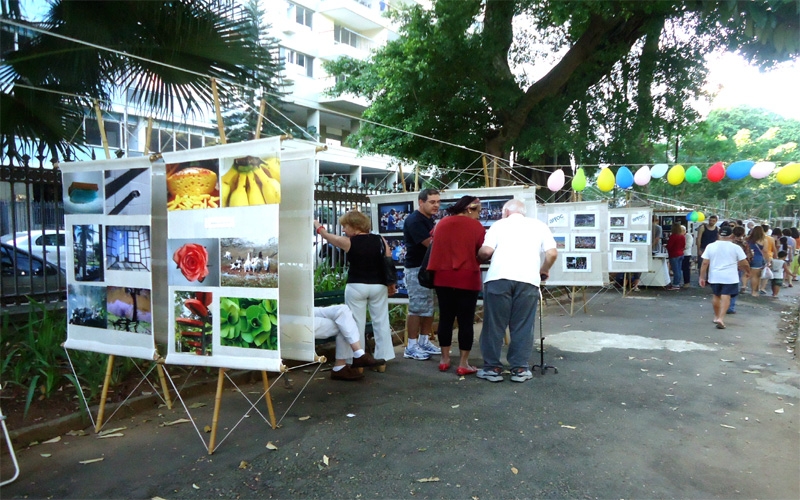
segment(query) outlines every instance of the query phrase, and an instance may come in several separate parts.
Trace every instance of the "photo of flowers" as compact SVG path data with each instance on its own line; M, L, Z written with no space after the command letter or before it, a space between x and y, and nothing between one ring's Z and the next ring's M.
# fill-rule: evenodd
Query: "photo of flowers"
M615 248L613 251L613 261L618 262L636 262L636 248Z
M169 239L167 243L168 267L168 285L219 286L219 279L218 265L219 259L219 245L218 240L209 238L202 238L198 239Z
M105 210L108 215L149 215L151 211L151 169L146 168L105 170Z
M68 320L69 324L105 329L107 325L106 295L107 291L105 286L99 286L68 284Z
M209 307L213 299L212 293L205 292L176 291L174 295L175 335L175 352L207 356L212 355L213 334L212 329L212 315Z
M168 211L220 208L219 162L216 158L197 161L171 164L166 164L166 176L168 193L167 202Z
M106 267L109 270L136 271L151 272L151 253L150 226L106 226Z
M572 251L599 251L599 234L595 233L580 233L578 234L572 234Z
M227 297L220 297L220 346L236 347L254 349L278 350L278 301L274 299L262 299Z
M102 282L104 278L102 225L73 225L73 240L74 274L76 281L89 281Z
M588 255L570 254L565 254L563 257L562 272L591 272L591 261Z
M609 215L609 228L627 228L627 215L623 214L624 215Z
M569 244L569 236L565 233L553 233L553 236L556 243L556 249L559 251L570 251Z
M574 213L573 212L572 225L573 228L587 229L598 229L598 214L595 212L578 212Z
M236 287L278 288L278 247L277 226L271 231L266 227L260 232L263 236L254 236L246 238L221 238L219 244L221 257L220 264L220 286Z
M152 335L151 291L147 289L108 286L107 291L107 320L109 329L128 332Z

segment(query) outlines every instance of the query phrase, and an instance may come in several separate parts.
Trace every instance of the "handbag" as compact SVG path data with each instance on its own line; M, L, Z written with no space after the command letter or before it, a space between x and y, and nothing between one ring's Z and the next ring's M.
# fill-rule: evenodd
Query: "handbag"
M434 289L434 280L435 272L428 269L429 260L432 250L433 241L432 240L426 251L418 271L418 281L421 286L430 289Z
M381 241L381 247L380 254L381 254L384 272L384 280L386 285L389 286L397 283L397 273L393 258L385 255L386 247L384 241L382 237L380 237Z

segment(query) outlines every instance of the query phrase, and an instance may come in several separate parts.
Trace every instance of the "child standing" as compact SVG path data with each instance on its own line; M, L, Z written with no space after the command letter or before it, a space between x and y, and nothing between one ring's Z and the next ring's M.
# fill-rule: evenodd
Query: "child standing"
M771 281L772 289L772 297L774 298L778 296L779 291L783 284L784 276L786 276L788 280L795 275L790 270L789 265L786 261L787 253L786 251L779 251L777 258L772 260L771 267L773 278Z

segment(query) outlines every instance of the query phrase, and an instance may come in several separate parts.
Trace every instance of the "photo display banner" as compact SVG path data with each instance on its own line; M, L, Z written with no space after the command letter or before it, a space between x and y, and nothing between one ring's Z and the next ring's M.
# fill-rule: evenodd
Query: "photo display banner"
M623 208L609 209L608 214L607 235L609 252L608 257L608 268L610 273L645 273L650 270L652 254L652 228L651 224L652 216L652 209L645 207L633 207L631 208Z
M600 202L571 202L569 203L554 203L540 207L541 214L540 218L550 227L557 245L558 256L550 271L550 276L545 285L562 286L601 286L605 284L608 273L606 254L608 253L608 205Z
M158 258L153 251L152 205L153 201L152 167L148 157L103 161L63 163L59 165L62 172L67 252L67 300L68 316L66 348L153 360L156 354L154 320L158 317L154 307L153 275L159 271L154 265Z
M403 233L404 220L418 208L418 192L414 192L396 193L370 196L371 208L372 231L381 234L387 241L392 251L392 257L396 265L397 273L397 294L389 298L389 303L408 303L408 292L405 284L404 257L406 252ZM481 201L481 214L479 220L486 230L496 221L502 219L502 207L507 201L515 198L524 201L528 217L537 218L537 207L534 187L524 186L511 186L509 187L462 189L448 189L440 192L441 203L439 211L433 218L435 222L446 216L446 209L454 204L462 197L467 195L478 197ZM481 265L484 278L489 265Z
M160 188L165 194L167 221L166 241L168 326L167 363L256 370L279 371L282 363L279 334L279 208L281 201L281 141L276 138L163 154L165 176Z

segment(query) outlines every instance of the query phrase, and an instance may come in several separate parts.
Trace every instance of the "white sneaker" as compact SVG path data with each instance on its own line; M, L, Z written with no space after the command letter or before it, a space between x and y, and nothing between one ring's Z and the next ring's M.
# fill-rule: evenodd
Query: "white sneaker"
M418 342L418 346L425 352L431 355L441 355L441 349L432 343L428 340L424 342Z
M412 359L417 360L427 360L430 358L430 354L421 349L418 343L409 346L404 349L404 358Z

